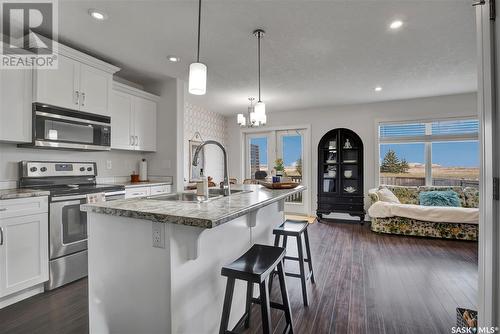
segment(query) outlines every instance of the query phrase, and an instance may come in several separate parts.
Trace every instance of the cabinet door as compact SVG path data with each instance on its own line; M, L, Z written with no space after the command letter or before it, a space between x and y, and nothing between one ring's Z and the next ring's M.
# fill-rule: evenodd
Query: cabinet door
M121 149L134 150L133 125L132 123L133 119L133 96L131 95L116 91L112 91L111 96L110 111L111 109L111 149Z
M144 151L156 151L156 132L157 106L156 102L144 98L134 97L134 133L136 140L136 149Z
M31 105L32 97L32 78L33 72L30 70L0 70L0 141L21 142L31 142L32 109Z
M77 110L79 109L79 100L77 96L79 77L79 63L71 59L61 55L58 55L58 69L37 69L35 72L35 91L34 102L39 102L61 107Z
M2 230L0 237L0 297L14 293L33 286L48 280L48 221L47 213L2 219L0 226ZM2 235L3 233L3 243L1 243Z
M83 111L107 116L110 114L109 109L109 93L111 89L111 82L112 78L110 74L96 68L84 64L80 64L80 83L79 87L80 97L80 110Z

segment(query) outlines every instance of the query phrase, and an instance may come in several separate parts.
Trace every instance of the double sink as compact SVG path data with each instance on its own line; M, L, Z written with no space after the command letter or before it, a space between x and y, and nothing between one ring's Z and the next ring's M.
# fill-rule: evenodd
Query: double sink
M147 197L147 199L165 201L173 201L195 203L200 203L207 202L218 199L224 197L223 193L223 189L209 189L208 197L203 196L199 196L193 192L184 192L165 195L151 196ZM246 193L251 192L251 190L241 190L231 189L230 194L231 195Z

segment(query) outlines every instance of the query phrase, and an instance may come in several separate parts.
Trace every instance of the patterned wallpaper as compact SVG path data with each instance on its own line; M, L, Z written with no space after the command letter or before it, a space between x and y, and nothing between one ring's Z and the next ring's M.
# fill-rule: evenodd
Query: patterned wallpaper
M184 178L186 182L189 177L189 167L191 163L189 156L189 140L194 139L195 133L199 132L204 140L216 140L226 146L228 136L226 118L222 115L185 102L184 127L184 160L185 158ZM205 175L212 176L217 183L223 180L223 158L221 150L217 147L212 145L206 147L205 154L206 158Z

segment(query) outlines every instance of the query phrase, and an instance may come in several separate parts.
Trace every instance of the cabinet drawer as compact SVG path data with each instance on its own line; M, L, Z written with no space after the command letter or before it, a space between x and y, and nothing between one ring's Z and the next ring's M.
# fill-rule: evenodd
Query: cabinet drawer
M341 212L361 212L365 211L363 205L357 204L331 204L319 203L318 209L321 211L327 211L336 212L334 211Z
M35 197L15 199L1 200L0 203L0 218L6 218L22 216L35 214L44 213L48 212L48 199L47 195L42 197Z
M150 195L150 187L132 187L134 188L129 188L125 190L125 198L145 197Z
M171 192L171 186L169 185L158 185L156 186L151 186L150 191L150 195L155 195L166 194Z
M362 205L363 203L363 198L361 197L332 197L327 200L321 199L321 202L327 204L355 204Z
M360 212L364 210L363 206L358 204L332 204L331 206L334 211L349 211Z

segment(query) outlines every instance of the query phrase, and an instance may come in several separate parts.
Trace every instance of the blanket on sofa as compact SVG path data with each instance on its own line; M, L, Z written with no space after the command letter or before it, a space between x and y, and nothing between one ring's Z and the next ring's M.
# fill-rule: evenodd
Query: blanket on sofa
M475 208L449 207L427 206L408 204L401 204L378 201L371 205L368 211L370 217L377 218L385 218L399 216L424 221L450 223L459 223L478 224L479 220L479 209Z

